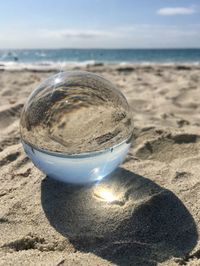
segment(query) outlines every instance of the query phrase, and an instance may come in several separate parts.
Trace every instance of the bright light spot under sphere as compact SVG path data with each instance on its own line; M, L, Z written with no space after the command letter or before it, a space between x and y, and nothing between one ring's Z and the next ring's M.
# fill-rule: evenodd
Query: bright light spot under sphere
M62 181L72 183L82 184L96 181L106 176L114 170L124 159L130 147L130 141L132 136L133 126L131 114L127 101L121 92L111 83L107 80L95 74L82 71L72 71L60 73L51 77L45 81L37 88L32 93L25 104L21 115L20 128L22 142L26 152L29 157L38 168L49 176Z
M106 189L100 189L98 193L97 192L97 196L103 200L108 202L112 202L118 199L117 198L111 191L110 191Z

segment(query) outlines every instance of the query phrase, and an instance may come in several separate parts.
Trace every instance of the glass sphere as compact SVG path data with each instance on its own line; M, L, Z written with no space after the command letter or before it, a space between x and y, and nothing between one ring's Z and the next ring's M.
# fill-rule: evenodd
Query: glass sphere
M20 125L21 138L25 151L29 157L38 168L49 176L65 182L81 184L100 180L114 170L124 159L130 146L133 128L131 113L126 99L123 95L114 85L104 78L92 73L81 71L70 71L60 73L51 77L45 81L37 88L32 92L24 106L21 116Z

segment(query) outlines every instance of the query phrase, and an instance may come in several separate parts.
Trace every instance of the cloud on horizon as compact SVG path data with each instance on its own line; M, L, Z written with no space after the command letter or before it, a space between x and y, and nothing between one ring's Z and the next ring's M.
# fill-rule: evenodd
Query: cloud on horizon
M91 39L100 37L104 37L112 35L108 32L99 30L89 30L71 29L61 29L57 30L41 29L38 33L46 37L48 37L63 38L61 37L72 39Z
M165 16L178 15L190 15L196 13L197 11L195 7L196 6L193 6L189 7L166 7L162 8L157 11L157 14Z
M85 30L80 28L72 29L68 28L58 29L36 29L29 32L20 30L18 31L11 30L0 36L0 48L73 48L71 47L78 48L157 48L178 47L182 48L189 47L199 47L200 39L200 24L193 24L185 26L167 25L136 24L134 25L127 25L127 26L104 29L95 29L93 28ZM13 47L10 47L11 43Z
M95 29L97 30L66 29L54 30L44 29L40 29L37 34L45 38L69 39L74 40L78 39L87 40L94 39L99 40L105 38L111 39L120 38L125 38L137 36L151 38L156 37L153 35L163 36L163 31L170 36L184 36L182 37L199 35L200 25L193 25L185 27L170 25L172 26L162 25L140 24L134 24L136 25L131 25L105 30Z

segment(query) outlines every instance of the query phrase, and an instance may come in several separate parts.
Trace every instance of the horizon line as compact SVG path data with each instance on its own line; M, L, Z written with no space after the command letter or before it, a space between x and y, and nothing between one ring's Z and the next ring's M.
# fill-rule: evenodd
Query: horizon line
M137 47L129 48L125 47L117 48L111 47L105 48L107 47L100 48L102 47L98 47L78 48L74 48L66 47L68 48L63 47L51 48L36 48L38 47L32 48L0 48L0 50L174 50L189 49L187 50L194 49L200 49L200 45L199 47L145 47L141 48Z

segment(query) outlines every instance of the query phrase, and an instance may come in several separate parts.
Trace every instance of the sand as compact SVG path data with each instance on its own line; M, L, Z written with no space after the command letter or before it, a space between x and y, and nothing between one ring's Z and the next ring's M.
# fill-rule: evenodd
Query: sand
M0 76L0 233L0 265L151 265L200 265L200 242L198 238L200 227L200 95L200 67L184 65L174 66L170 65L132 66L115 65L111 66L96 65L81 68L104 76L117 85L126 96L131 107L135 126L133 144L123 165L115 172L101 183L95 186L85 187L77 187L62 184L51 179L39 171L26 156L20 143L19 128L20 111L29 93L43 80L57 71L53 70L5 70L1 67Z

